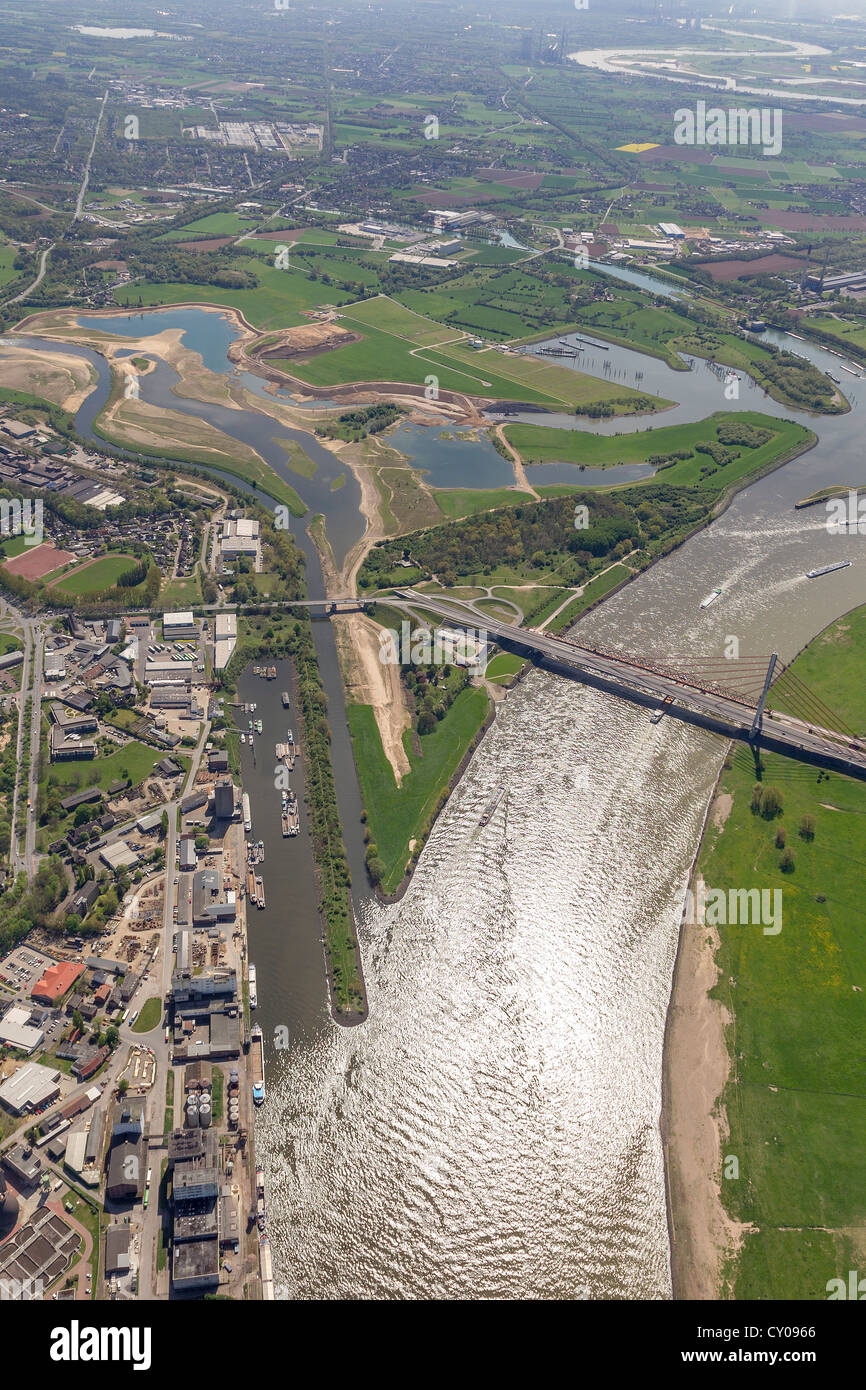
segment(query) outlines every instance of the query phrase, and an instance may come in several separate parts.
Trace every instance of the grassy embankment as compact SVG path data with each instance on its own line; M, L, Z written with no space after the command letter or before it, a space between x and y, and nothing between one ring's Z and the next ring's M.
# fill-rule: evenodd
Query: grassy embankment
M763 784L780 788L783 812L770 822L750 809L755 773L752 758L741 749L721 775L720 792L734 798L724 829L709 829L698 864L707 884L724 888L758 886L783 890L783 927L777 936L765 936L760 927L721 927L717 960L721 973L715 992L731 1013L728 1040L732 1068L723 1098L730 1134L721 1151L739 1158L739 1180L721 1180L723 1200L734 1218L752 1224L727 1275L728 1293L737 1298L825 1299L828 1281L863 1266L866 1166L866 915L860 886L866 857L866 785L766 754ZM794 665L795 673L858 732L866 731L866 607L836 622L810 644ZM784 872L776 836L781 829L794 856L793 866ZM784 676L772 703L784 707Z
M414 751L412 730L405 730L403 742L411 767L398 789L392 767L384 753L373 709L367 704L349 704L347 714L363 801L366 809L369 830L383 868L381 887L385 893L394 893L404 877L408 861L417 856L437 814L448 798L450 782L486 719L489 701L484 690L468 687L461 691L436 727L420 739L420 755Z

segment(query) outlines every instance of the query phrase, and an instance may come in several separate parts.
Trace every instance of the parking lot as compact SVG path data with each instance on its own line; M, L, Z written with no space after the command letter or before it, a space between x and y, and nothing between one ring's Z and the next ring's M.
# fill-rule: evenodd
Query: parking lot
M32 985L39 980L48 968L55 963L53 958L25 946L18 946L0 962L0 981L14 990L28 993Z

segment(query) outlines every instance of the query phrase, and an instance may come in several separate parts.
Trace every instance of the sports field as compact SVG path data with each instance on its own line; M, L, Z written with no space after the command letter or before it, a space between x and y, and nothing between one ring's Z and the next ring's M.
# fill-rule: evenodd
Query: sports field
M65 593L81 595L100 591L112 587L120 576L138 564L134 557L126 555L107 555L77 567L51 586Z
M24 549L5 563L5 567L9 572L20 576L29 581L35 581L57 570L75 559L74 553L58 549L47 542L29 549Z

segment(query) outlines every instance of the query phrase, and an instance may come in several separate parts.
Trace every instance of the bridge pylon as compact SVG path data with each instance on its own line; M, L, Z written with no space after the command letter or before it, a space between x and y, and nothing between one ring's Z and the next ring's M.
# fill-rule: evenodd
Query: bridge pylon
M764 707L771 683L775 667L779 656L774 652L771 656L765 678L763 688L752 723L749 734L749 742L754 743L762 731Z

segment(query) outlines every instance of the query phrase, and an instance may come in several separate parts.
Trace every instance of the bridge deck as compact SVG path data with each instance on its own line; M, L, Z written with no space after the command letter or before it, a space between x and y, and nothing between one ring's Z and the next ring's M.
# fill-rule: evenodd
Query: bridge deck
M547 667L637 703L656 707L664 701L667 714L732 738L749 741L756 707L745 700L659 673L634 661L601 653L565 638L539 633L471 612L458 605L409 590L395 590L397 601L389 600L390 606L422 608L458 627L482 629L490 636L542 660ZM842 735L812 728L796 718L767 709L757 742L764 748L822 766L829 766L866 781L866 749Z

